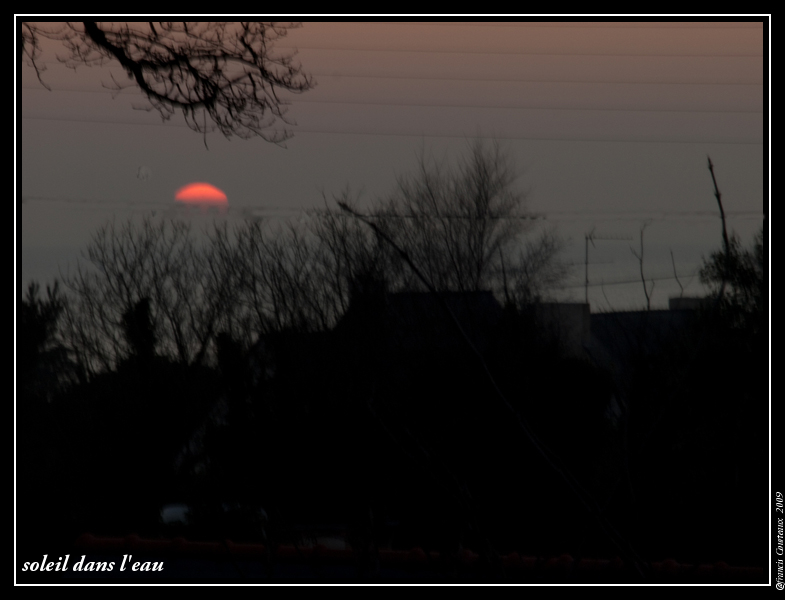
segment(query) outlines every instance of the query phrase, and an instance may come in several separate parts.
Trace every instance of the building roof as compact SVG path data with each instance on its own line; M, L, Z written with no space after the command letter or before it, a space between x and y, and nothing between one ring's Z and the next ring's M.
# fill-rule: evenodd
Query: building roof
M440 350L464 346L464 342L450 315L452 313L470 340L480 349L487 344L489 336L501 317L502 307L490 291L469 292L441 292L437 295L429 292L408 292L386 293L366 307L354 302L336 328L337 332L344 332L359 323L359 331L368 332L367 322L371 321L378 331L385 331L389 342L400 349L435 348Z
M591 314L591 338L589 349L594 357L603 356L625 369L629 366L630 361L654 356L676 341L685 339L691 325L695 323L697 315L695 310L653 310L604 313Z

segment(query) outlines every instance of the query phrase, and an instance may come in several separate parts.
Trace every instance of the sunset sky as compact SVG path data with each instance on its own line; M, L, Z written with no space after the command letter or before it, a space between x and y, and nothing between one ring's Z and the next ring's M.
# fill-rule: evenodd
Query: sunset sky
M763 221L764 206L768 206L768 81L763 22L702 22L304 23L276 45L295 50L305 72L315 77L316 88L292 98L288 113L294 135L283 148L260 140L226 139L217 132L204 137L188 129L179 115L162 124L159 113L133 109L145 105L141 94L130 89L115 96L101 84L128 80L118 67L67 69L55 59L65 51L50 41L44 47L44 88L26 63L18 76L17 135L21 141L16 220L21 223L22 280L50 281L78 257L94 229L110 219L138 218L153 211L164 217L176 215L175 192L191 182L206 182L226 193L230 209L218 218L300 218L305 210L323 206L323 197L351 187L367 206L392 191L397 176L413 171L420 153L446 160L457 158L475 137L499 140L521 174L517 184L528 194L528 208L539 216L533 228L552 227L568 241L564 258L575 265L560 299L583 301L584 236L593 229L598 236L633 237L634 241L596 241L590 253L591 311L645 307L638 263L629 246L638 247L639 230L645 225L645 273L656 281L652 305L661 309L680 290L673 276L671 250L686 296L704 293L696 275L702 258L721 245L720 222L706 157L711 155L730 227L748 246Z

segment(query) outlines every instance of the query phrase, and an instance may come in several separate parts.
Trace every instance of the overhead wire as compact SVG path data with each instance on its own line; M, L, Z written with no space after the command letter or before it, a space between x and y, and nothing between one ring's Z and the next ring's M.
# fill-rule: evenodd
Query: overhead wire
M762 114L764 110L748 110L744 109L726 110L680 109L622 108L570 107L528 106L460 104L373 101L343 100L311 100L299 97L292 100L290 105L304 104L353 105L376 106L396 106L419 107L515 110L571 111L578 112L582 111L664 113L738 114ZM32 90L43 90L49 92L80 93L118 96L118 92L113 90L83 90L56 88L51 87L47 90L41 87L23 86L23 89ZM144 97L141 93L133 92L134 96Z
M487 135L477 134L473 135L461 134L429 133L424 132L414 133L404 133L393 131L381 132L299 129L293 126L288 128L292 133L303 134L350 135L385 137L403 137L449 139L489 139L519 141L574 142L597 143L633 143L656 144L690 144L745 145L760 146L764 141L707 140L609 139L534 137L518 136L502 134ZM54 121L139 126L183 128L188 129L187 125L182 124L125 122L106 119L84 119L56 117L26 116L22 115L22 120Z
M726 81L666 81L604 80L566 79L540 79L508 77L504 78L490 77L452 77L436 75L403 75L357 74L338 72L321 72L317 70L308 72L310 76L317 77L344 79L372 79L446 81L454 81L484 83L525 83L548 84L586 84L609 85L639 85L712 86L751 86L762 87L765 82ZM58 61L39 61L39 64L49 64L62 65ZM730 56L713 58L753 58L741 56L737 57ZM586 56L581 53L574 56ZM116 71L120 72L119 68L115 67ZM672 58L679 58L677 55ZM111 94L113 90L108 90Z

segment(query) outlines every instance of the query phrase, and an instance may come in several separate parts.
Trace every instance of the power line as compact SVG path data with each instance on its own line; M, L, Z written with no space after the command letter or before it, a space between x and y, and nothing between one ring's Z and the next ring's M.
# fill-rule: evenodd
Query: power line
M465 77L423 76L399 75L359 75L335 73L321 73L316 72L311 74L316 77L371 79L412 80L443 81L459 81L485 83L505 82L514 83L566 84L609 85L680 85L699 86L703 85L712 86L722 85L733 86L763 86L763 82L758 83L740 82L691 82L669 81L623 81L613 80L609 81L595 80L563 80L541 79L499 78Z
M633 112L678 113L728 114L762 114L764 110L713 110L691 109L654 109L632 108L587 108L565 107L531 106L489 105L453 104L398 102L338 100L314 100L299 98L292 100L291 105L306 104L324 104L339 105L337 104L368 106L394 106L417 107L454 108L513 110L541 110L566 111ZM116 95L117 91L105 90L78 90L51 88L50 91L59 92L96 94L109 94ZM42 88L25 86L23 89L37 90ZM134 96L145 97L140 93L133 93Z
M668 215L679 217L697 216L713 220L720 219L719 215L712 211L668 211L658 210L637 212L617 210L607 211L561 211L553 213L533 213L516 217L522 220L548 220L561 217L566 214L592 219L614 216L625 216L631 219L654 219ZM108 206L117 205L133 207L163 207L178 206L164 201L154 202L139 202L116 200L108 200L81 198L68 198L44 196L22 196L23 202L56 202L72 204L99 204ZM320 212L321 208L239 205L229 205L229 210L251 210L289 212ZM749 216L763 217L762 213L757 211L727 211L726 216L730 218ZM417 218L417 216L399 215L394 218ZM452 218L440 214L438 218ZM453 218L462 219L467 218L459 215Z
M303 50L332 51L359 52L374 52L432 54L465 54L482 56L487 55L539 56L573 56L596 57L646 57L711 58L763 58L764 54L692 54L672 53L668 54L656 53L604 53L546 52L498 51L488 51L436 50L432 49L427 50L384 48L358 48L340 47L306 46L301 45L293 46L278 45L279 48L298 51Z
M636 284L640 285L642 283L640 277L636 279L622 280L617 280L608 282L590 283L589 282L588 287L595 287L619 285ZM672 280L687 277L694 277L699 275L699 271L695 271L695 272L682 275L678 277L674 276L654 277L646 277L646 281L651 281ZM580 284L575 284L555 286L555 289L565 289L582 288L586 286L585 282Z
M184 207L180 204L175 204L173 200L170 202L162 201L138 202L127 200L110 200L83 198L69 198L45 196L22 196L23 202L63 202L73 204L98 204L110 206L113 205L123 205L133 207L142 207L146 206L157 207ZM300 207L266 206L231 205L227 208L239 210L256 210L267 211L298 212L306 209Z
M417 133L348 131L297 129L296 126L288 129L294 134L355 135L381 137L404 137L448 139L465 139L469 138L523 141L570 142L597 143L634 143L657 144L695 144L736 145L762 145L764 140L747 142L737 141L707 140L662 140L650 139L642 140L620 139L556 138L515 136L502 134L494 135L459 134ZM187 125L164 123L148 123L90 119L85 119L54 117L28 116L22 115L22 120L31 120L88 123L102 124L159 127L168 127L186 129Z
M583 215L589 217L603 217L613 215L621 215L633 218L641 218L645 216L657 216L669 214L675 214L687 216L715 216L719 218L719 213L715 210L701 210L679 211L657 210L613 210L599 209L597 210L563 210L551 211L547 214L554 216ZM726 211L726 215L742 216L745 215L756 215L763 216L762 211Z
M400 106L423 107L452 108L489 109L514 110L542 110L565 111L592 111L615 112L648 112L679 113L730 114L734 113L745 114L762 114L764 110L713 110L691 109L650 109L628 108L587 108L565 107L531 106L485 105L450 104L424 103L384 102L350 101L312 100L299 98L292 103L293 105L300 104L336 104L382 106Z
M314 77L345 79L377 79L425 81L456 81L480 83L499 83L503 82L514 83L553 84L624 85L638 85L707 86L751 86L762 87L764 82L723 82L719 81L699 82L667 81L625 81L611 80L607 81L597 80L565 80L539 79L467 77L422 76L414 75L378 75L348 74L332 72L328 73L321 73L317 71L313 71L308 73ZM43 61L43 63L54 64L61 64L54 61ZM121 73L119 67L112 67L119 73ZM41 89L32 87L25 87L25 89ZM106 93L116 93L109 89Z
M719 29L723 30L734 29L762 30L762 22L751 21L748 26L737 24L714 22L705 22L705 26L693 25L689 23L670 23L666 22L654 23L630 23L610 21L606 22L557 22L553 23L545 22L508 22L500 23L466 22L371 22L367 24L444 26L448 27L461 26L484 28L482 27L543 29L552 28L575 29L612 29L616 30L633 29L684 29L704 30ZM350 24L354 22L339 22L343 24Z

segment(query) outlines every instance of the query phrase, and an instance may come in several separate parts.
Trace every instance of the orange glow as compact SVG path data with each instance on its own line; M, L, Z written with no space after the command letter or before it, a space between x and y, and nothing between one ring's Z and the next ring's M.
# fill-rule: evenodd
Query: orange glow
M200 182L189 184L179 189L175 194L175 200L181 202L191 204L205 204L224 205L229 202L225 193L211 184Z

